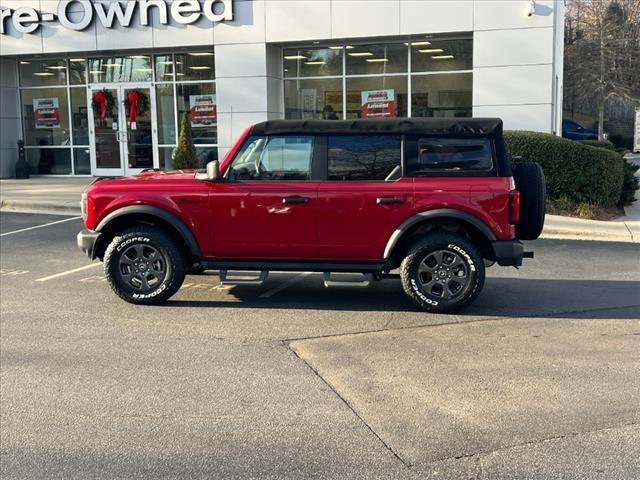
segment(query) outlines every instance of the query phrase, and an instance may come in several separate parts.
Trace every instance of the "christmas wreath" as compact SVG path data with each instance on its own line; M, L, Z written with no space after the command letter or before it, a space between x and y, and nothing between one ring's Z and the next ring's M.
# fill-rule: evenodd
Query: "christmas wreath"
M133 89L128 92L124 102L124 104L129 116L129 126L131 127L132 123L135 122L137 117L146 113L149 109L149 99L147 95L139 90Z
M105 89L97 92L93 95L92 102L92 107L95 114L99 115L103 122L106 118L108 112L110 115L115 105L115 101L110 91Z

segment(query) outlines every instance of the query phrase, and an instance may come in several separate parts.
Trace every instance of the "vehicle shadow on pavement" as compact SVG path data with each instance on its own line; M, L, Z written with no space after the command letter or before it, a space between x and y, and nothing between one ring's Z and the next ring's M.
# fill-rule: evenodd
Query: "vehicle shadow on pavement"
M561 318L576 318L576 312L595 311L591 318L614 319L640 319L640 300L638 296L640 281L604 280L562 280L507 278L489 278L484 289L473 305L455 314L462 317L526 317L551 315ZM253 286L235 286L227 292L239 301L190 299L183 295L166 303L166 307L175 307L285 309L390 312L420 312L405 296L398 281L387 280L363 289L349 288L325 288L315 282L311 285L297 284L269 298L260 298L260 288Z

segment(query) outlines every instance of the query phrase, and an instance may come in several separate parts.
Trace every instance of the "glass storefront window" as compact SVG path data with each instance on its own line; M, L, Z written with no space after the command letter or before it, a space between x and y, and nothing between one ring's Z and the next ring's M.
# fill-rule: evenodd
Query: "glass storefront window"
M29 148L25 150L26 154L26 159L29 165L29 170L31 174L40 175L58 174L63 175L67 175L72 173L71 166L71 152L69 148Z
M347 78L347 119L360 118L407 117L407 76L386 77L367 77Z
M393 73L404 73L408 72L408 57L407 46L402 43L389 43L391 44L368 45L354 45L353 48L346 50L346 75L352 75L386 74Z
M122 57L108 57L89 59L89 73L90 83L123 82L148 82L152 81L153 75L153 70L150 56L144 55L131 55Z
M449 71L458 70L470 70L473 68L472 57L473 43L472 39L444 40L434 40L426 42L416 42L411 45L411 68L413 72Z
M32 146L69 145L70 141L68 100L66 88L37 88L35 89L23 89L21 93L23 122L25 137L25 145Z
M67 85L67 68L65 60L45 60L31 59L29 60L22 60L19 62L20 70L20 80L22 86L42 86Z
M191 53L175 55L175 61L176 81L192 81L215 80L215 55L211 52L193 52Z
M173 81L174 77L174 63L171 55L156 55L155 58L155 73L157 82L168 82Z
M73 136L73 141L75 145L89 145L88 113L86 89L81 87L70 88L71 106L71 112Z
M196 147L196 154L198 158L198 168L205 168L207 163L218 159L218 147Z
M285 80L285 118L290 119L342 119L343 115L343 92L342 79L311 79L307 80Z
M158 165L160 170L173 170L172 156L175 148L175 146L169 146L167 147L159 147L158 149L159 157L159 161Z
M174 88L172 84L160 84L156 86L156 103L157 121L158 143L161 145L174 144L176 141L175 114L174 109Z
M472 73L454 73L452 74L424 75L420 76L416 75L412 76L412 117L472 117Z
M77 175L91 175L90 156L90 149L87 147L83 147L81 148L73 148L74 158L74 173Z
M86 59L82 58L71 58L69 61L69 79L71 85L83 85L87 83Z
M343 71L342 61L343 51L343 47L337 46L336 47L320 48L284 49L283 57L284 65L284 73L285 77L335 76L342 75Z
M177 84L178 121L181 125L183 115L186 111L189 115L192 128L193 139L195 144L217 144L217 107L215 91L215 84L211 83L202 83L198 84Z

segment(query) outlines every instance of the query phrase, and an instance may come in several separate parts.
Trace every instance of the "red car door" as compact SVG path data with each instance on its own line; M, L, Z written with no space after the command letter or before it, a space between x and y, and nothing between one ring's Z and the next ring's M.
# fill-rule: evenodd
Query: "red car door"
M413 206L413 179L400 177L401 139L399 135L377 135L327 135L327 181L320 184L318 191L318 213L319 253L321 258L327 260L378 261L382 259L386 243L398 225L412 214Z
M310 180L315 137L299 135L283 135L279 136L255 136L247 138L225 175L225 181L211 183L209 200L212 247L211 257L227 259L251 259L288 260L316 259L318 251L317 218L316 213L318 183Z

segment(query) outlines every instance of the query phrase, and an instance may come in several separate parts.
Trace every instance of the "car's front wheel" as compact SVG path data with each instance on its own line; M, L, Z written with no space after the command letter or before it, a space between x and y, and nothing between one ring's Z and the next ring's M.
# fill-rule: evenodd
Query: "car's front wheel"
M184 255L174 240L157 228L149 226L137 226L128 229L115 236L107 248L104 257L104 267L106 278L112 289L117 295L129 303L140 304L158 304L164 302L178 291L184 281L186 268Z
M403 288L406 294L413 302L426 311L443 313L456 311L472 303L482 290L485 278L485 268L482 256L472 242L460 235L446 232L434 232L418 240L410 249L400 266L400 275Z

